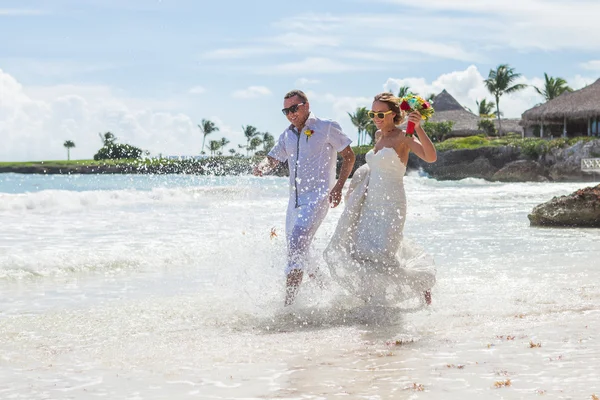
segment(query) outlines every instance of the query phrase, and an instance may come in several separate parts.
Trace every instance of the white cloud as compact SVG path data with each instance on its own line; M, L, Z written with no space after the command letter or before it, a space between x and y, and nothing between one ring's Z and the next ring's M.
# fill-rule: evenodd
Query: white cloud
M407 86L414 92L424 95L432 93L438 94L444 89L452 95L458 102L472 110L476 109L475 101L485 99L495 101L483 83L485 79L476 66L472 65L462 71L455 71L442 75L430 82L423 78L417 77L400 79L390 78L383 85L384 90L389 90L396 94L400 86ZM530 78L522 77L515 83L523 83L529 86L525 89L509 95L502 96L500 100L500 108L505 118L519 118L523 112L539 103L543 100L533 87L543 87L543 79L539 77ZM593 82L592 79L576 76L567 80L575 90Z
M201 94L206 92L206 89L202 86L195 86L191 88L190 88L188 92L191 94Z
M235 59L255 57L271 54L285 53L291 50L284 48L278 48L271 46L252 46L254 47L231 48L217 49L204 53L203 57L207 59Z
M26 75L38 76L56 78L72 78L75 76L117 69L125 64L121 63L103 62L89 63L91 62L82 62L72 59L46 59L19 57L5 58L0 59L1 64L8 70L18 70L21 76Z
M295 86L299 87L303 87L309 85L319 84L320 82L320 80L314 79L304 78L300 78L295 81Z
M600 60L592 60L581 64L581 67L588 70L596 71L600 71Z
M4 143L0 148L0 160L33 160L66 159L66 152L62 145L65 140L73 140L77 147L71 151L72 158L89 159L102 145L97 133L111 131L124 143L128 143L150 151L154 154L189 154L191 149L197 149L196 154L200 151L201 137L195 124L189 116L178 112L163 111L167 107L156 107L152 102L132 101L119 95L112 89L102 86L74 86L70 85L38 88L24 88L14 77L0 70L0 135Z
M288 32L271 39L271 41L283 46L298 49L311 50L320 47L338 47L341 43L341 39L334 36L325 36L321 35L317 36L313 35L308 35L304 33L292 32Z
M250 99L270 95L271 91L267 87L261 86L251 86L245 89L235 91L231 94L233 98L244 99Z
M327 58L319 57L308 57L301 61L281 64L261 68L257 71L262 74L277 74L286 75L303 74L309 72L314 74L321 73L335 73L351 71L356 71L368 69L373 69L372 67L347 64Z
M476 17L480 22L476 26L457 23L455 14L437 19L437 24L424 26L433 26L435 30L454 26L454 31L471 36L471 41L483 45L487 43L520 50L539 49L545 50L580 49L597 51L600 47L600 36L596 32L597 20L600 13L600 2L585 0L574 0L566 2L543 0L482 1L464 0L435 0L423 2L416 2L409 0L383 0L383 2L398 4L403 8L410 7L412 12L425 18L439 15L444 16L451 12L458 12ZM557 20L561 28L557 30Z

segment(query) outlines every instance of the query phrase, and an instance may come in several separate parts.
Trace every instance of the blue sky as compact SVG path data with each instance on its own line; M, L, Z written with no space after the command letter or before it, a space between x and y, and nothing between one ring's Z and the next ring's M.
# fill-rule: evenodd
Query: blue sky
M1 0L0 5L0 111L0 161L65 159L66 153L61 144L67 139L75 141L72 158L91 158L100 145L98 133L110 130L122 141L147 149L153 154L176 155L199 154L202 138L196 125L204 118L213 120L221 130L208 139L229 138L232 147L244 142L241 125L251 124L278 137L287 124L280 112L283 94L294 87L308 92L312 109L318 116L337 119L351 138L357 138L347 114L360 106L369 106L374 94L406 85L423 94L448 90L464 105L474 109L476 99L491 98L481 83L491 68L506 62L523 74L522 82L539 86L544 73L565 78L573 88L579 88L600 78L600 35L595 34L600 14L600 1L509 0L431 0L420 2L400 0L270 1L241 2L174 0L31 0ZM501 107L506 117L515 117L542 100L532 88L501 99Z

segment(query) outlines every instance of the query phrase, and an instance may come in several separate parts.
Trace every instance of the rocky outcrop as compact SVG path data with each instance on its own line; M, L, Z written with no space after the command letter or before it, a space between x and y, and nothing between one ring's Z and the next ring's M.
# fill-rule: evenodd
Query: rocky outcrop
M553 149L543 157L543 161L548 169L548 174L551 179L555 181L565 181L584 180L587 176L582 173L581 168L581 160L584 158L600 158L600 139L587 142L579 142L569 147L565 148Z
M536 206L528 216L531 226L552 226L575 227L600 227L600 185L596 185L598 186L581 189L567 196L555 197L549 201L540 205Z
M469 149L453 150L442 152L438 152L438 160L434 163L427 163L420 161L419 164L422 169L433 178L440 180L456 180L471 177L492 180L495 173L507 164L517 160L521 154L517 148L506 146L500 147L486 147L475 149Z
M509 163L498 171L492 176L492 180L504 182L545 182L550 181L546 175L547 171L537 162L529 160L518 160Z

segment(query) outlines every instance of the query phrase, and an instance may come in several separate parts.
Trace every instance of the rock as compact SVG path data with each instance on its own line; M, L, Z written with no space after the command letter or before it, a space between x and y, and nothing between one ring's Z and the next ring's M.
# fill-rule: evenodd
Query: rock
M499 170L493 175L492 180L496 181L509 182L546 182L550 180L545 175L545 169L537 162L529 160L518 160L508 164Z
M438 152L438 160L434 163L430 163L420 162L421 167L433 178L441 180L447 180L462 179L470 177L491 180L495 173L506 164L517 160L520 156L520 152L517 148L506 146L499 147L486 147L475 149L469 149L453 150L442 152Z
M598 186L581 189L567 196L556 197L545 203L536 206L528 216L531 226L557 226L600 227L600 185L596 185Z
M550 178L555 181L582 181L589 180L590 177L581 171L581 159L586 158L596 158L600 157L600 140L594 140L586 142L581 141L572 146L565 148L552 149L544 158L545 163L548 165Z

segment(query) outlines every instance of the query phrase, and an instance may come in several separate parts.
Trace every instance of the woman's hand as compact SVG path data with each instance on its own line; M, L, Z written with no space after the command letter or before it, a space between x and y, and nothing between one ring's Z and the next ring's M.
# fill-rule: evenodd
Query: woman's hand
M410 113L408 117L408 121L410 121L414 123L415 127L415 129L419 128L422 120L422 116L421 115L418 111L414 111Z

